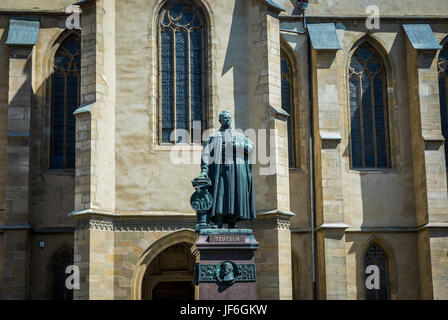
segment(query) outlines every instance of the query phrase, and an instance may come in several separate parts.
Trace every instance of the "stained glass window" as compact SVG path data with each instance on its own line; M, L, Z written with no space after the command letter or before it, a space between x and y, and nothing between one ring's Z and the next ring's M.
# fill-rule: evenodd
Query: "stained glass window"
M389 139L387 97L387 83L386 72L383 61L375 49L367 43L363 43L355 52L352 57L349 72L349 78L351 135L351 163L353 168L390 168Z
M51 140L51 155L50 168L57 169L74 168L75 164L75 119L73 112L79 107L80 91L80 62L81 58L80 53L80 40L78 36L73 34L68 37L62 42L57 51L54 58L54 71L52 77L52 95Z
M182 135L183 142L191 142L194 124L199 124L204 130L204 105L205 101L204 86L204 62L205 56L204 52L205 42L203 18L198 9L188 3L176 2L167 6L162 12L159 28L160 46L160 100L159 127L160 143L179 143ZM176 138L172 142L171 137L173 130ZM185 135L181 133L188 133L188 140L185 141Z
M368 249L365 256L364 265L364 272L367 267L373 265L378 267L379 271L379 289L368 289L366 286L366 292L365 294L366 300L388 300L388 261L387 256L384 250L378 244L374 243ZM365 278L364 282L366 281L368 276L372 275L371 273L369 274L365 273Z
M439 87L440 105L441 119L442 129L442 133L446 141L448 138L448 44L446 44L440 54L439 59ZM446 167L448 171L448 146L445 142L445 153Z
M290 116L287 122L288 137L288 141L289 167L296 167L295 150L294 125L294 97L293 92L294 88L293 83L293 73L290 61L284 51L282 49L281 54L281 101L282 109L287 112Z

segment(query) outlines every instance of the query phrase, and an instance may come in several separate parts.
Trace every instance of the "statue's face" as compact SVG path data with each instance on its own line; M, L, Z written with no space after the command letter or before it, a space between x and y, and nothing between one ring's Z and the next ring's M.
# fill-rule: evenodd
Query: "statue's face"
M224 113L220 115L219 120L221 124L224 128L228 128L232 125L231 124L232 119L230 114L228 113Z
M226 275L232 272L233 266L228 263L225 263L223 266L223 271L225 275Z

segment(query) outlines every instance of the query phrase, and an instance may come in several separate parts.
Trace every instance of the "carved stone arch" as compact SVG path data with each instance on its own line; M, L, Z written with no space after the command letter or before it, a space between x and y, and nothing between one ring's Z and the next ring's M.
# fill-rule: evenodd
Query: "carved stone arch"
M346 57L345 65L347 70L349 67L351 58L356 49L366 42L372 46L380 55L385 65L388 78L388 82L393 80L393 78L389 79L389 74L393 74L393 67L390 58L389 54L385 48L385 46L380 39L378 39L375 35L369 34L365 34L358 36L351 46L349 53Z
M439 55L440 55L440 51L442 51L447 45L448 47L448 35L446 35L442 40L440 43L441 47L442 45L442 50L439 51Z
M63 29L65 30L61 30L61 32L57 34L49 41L50 45L47 50L45 54L45 58L44 62L45 72L47 74L51 73L53 71L54 57L59 47L69 36L74 35L75 35L81 39L81 35L79 30L73 29Z
M141 300L142 294L141 290L142 286L143 279L147 269L153 260L161 253L166 249L174 245L181 243L185 243L189 244L193 247L197 239L197 234L193 231L185 229L174 232L156 241L146 249L137 262L134 270L131 282L131 298L134 300Z
M400 169L400 155L399 132L398 105L395 92L395 82L393 66L389 54L380 39L370 34L365 34L357 38L354 42L345 58L345 84L347 110L345 120L345 127L348 128L349 132L347 137L349 142L347 150L350 150L351 146L350 139L350 130L351 126L350 115L350 93L349 78L350 66L352 58L357 49L364 44L369 44L381 59L384 66L386 77L386 104L388 119L389 150L390 168L399 171ZM351 164L351 159L346 163ZM348 152L351 158L351 151Z
M54 298L54 276L53 274L55 265L59 257L64 254L70 254L73 260L74 250L73 243L66 242L62 242L52 251L49 257L47 264L46 270L45 293L46 299L51 300Z
M387 257L387 270L388 292L388 299L392 300L396 300L398 297L398 276L395 256L394 251L392 247L387 241L376 235L372 235L366 242L363 247L359 261L361 273L357 275L360 280L360 285L358 288L358 299L365 299L365 278L364 259L369 249L372 245L377 244L385 253Z
M213 9L212 8L207 0L187 0L189 1L181 0L162 0L157 3L152 11L152 25L157 26L160 21L160 15L162 8L169 4L171 2L186 2L192 4L200 9L206 21L207 28L211 28L215 25L214 21L215 21Z
M42 112L43 137L42 150L43 165L45 169L50 168L50 150L51 128L51 124L52 94L52 90L53 84L52 79L54 64L54 57L60 46L67 38L73 35L77 36L81 40L81 35L79 30L73 29L64 29L53 37L49 43L50 44L44 55L43 66L43 73L45 76L45 106Z

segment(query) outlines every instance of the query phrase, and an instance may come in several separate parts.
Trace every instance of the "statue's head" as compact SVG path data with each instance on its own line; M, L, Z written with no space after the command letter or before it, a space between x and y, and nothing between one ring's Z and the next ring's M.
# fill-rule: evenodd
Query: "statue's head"
M227 129L231 127L231 123L232 119L231 115L229 111L224 111L219 114L219 121L221 124L222 128Z
M224 275L226 275L230 274L233 270L233 265L229 262L225 262L222 267L223 267L223 271Z
M229 261L225 261L218 266L216 275L218 280L223 283L228 284L234 283L235 279L237 270L236 269L236 265Z

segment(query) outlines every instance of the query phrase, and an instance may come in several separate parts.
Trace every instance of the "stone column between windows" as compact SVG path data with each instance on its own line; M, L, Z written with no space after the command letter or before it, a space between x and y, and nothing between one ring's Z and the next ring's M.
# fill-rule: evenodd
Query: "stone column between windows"
M261 247L255 252L255 259L257 267L257 291L258 299L292 299L291 246L289 223L289 219L293 215L290 211L287 128L287 114L282 111L281 106L280 32L278 13L272 11L255 0L246 1L248 54L250 61L248 68L248 106L250 114L249 126L257 130L264 129L276 133L271 145L269 133L267 139L267 147L272 161L266 166L261 166L257 155L257 163L252 168L257 197L256 197L257 221L253 224L255 236ZM262 172L271 165L269 172ZM257 149L261 147L258 140Z
M407 57L409 96L409 108L411 113L412 141L415 197L416 201L416 216L418 230L417 245L420 274L420 294L422 299L448 299L448 258L446 254L446 248L448 248L448 205L446 171L445 165L444 140L441 129L440 106L437 61L438 55L436 50L427 51L415 50L407 39Z
M113 215L115 211L115 55L115 1L111 0L85 1L81 6L81 39L82 43L81 58L81 105L74 113L76 117L76 165L75 188L75 211L70 214L75 220L77 225L74 237L74 264L79 267L80 275L80 289L74 291L74 299L114 299L114 233L95 228L90 228L88 224L92 216L101 215Z
M314 145L315 159L314 169L316 174L316 234L318 254L318 285L319 299L347 299L346 261L345 244L345 230L343 206L343 191L341 169L342 158L340 148L341 137L339 119L338 83L337 60L338 56L337 51L318 51L313 48L312 55L313 81L313 99L315 143Z
M5 220L3 228L4 234L3 284L2 299L28 299L29 248L29 201L30 161L30 118L33 94L32 87L32 54L33 46L16 46L12 45L8 48L10 53L9 66L8 124L7 140L6 205Z

